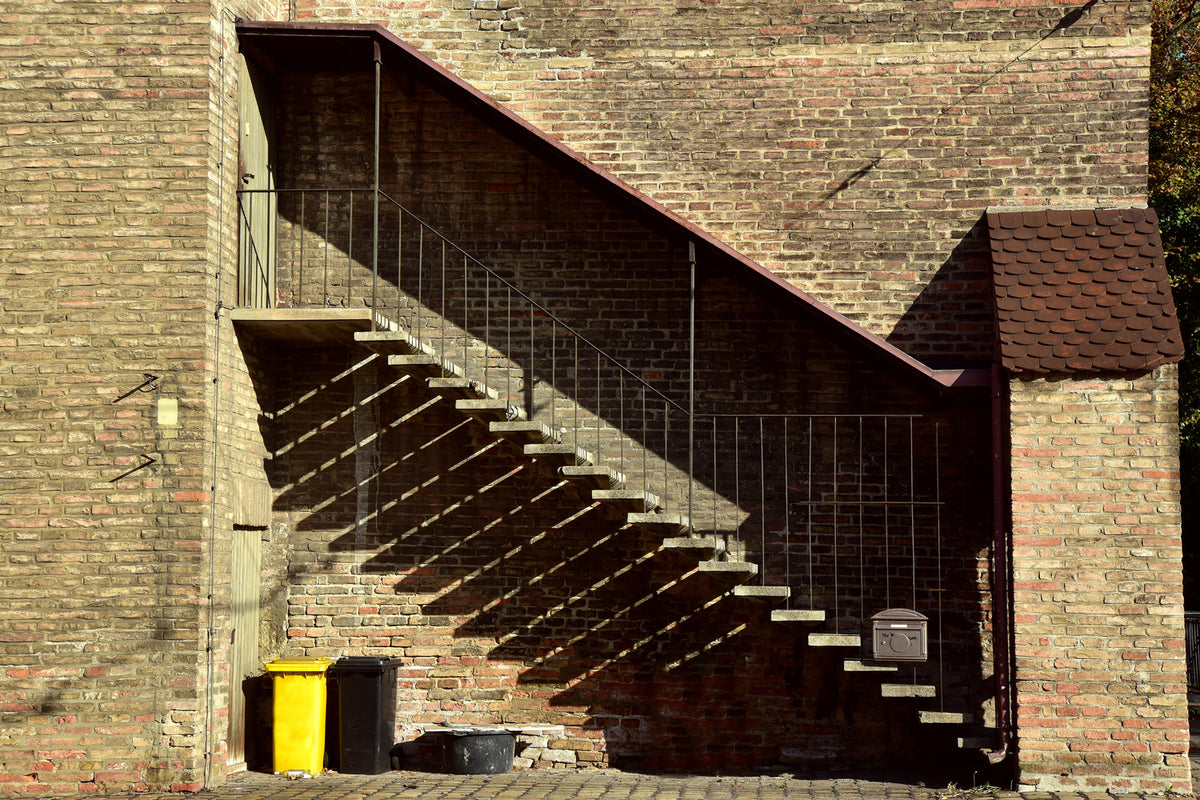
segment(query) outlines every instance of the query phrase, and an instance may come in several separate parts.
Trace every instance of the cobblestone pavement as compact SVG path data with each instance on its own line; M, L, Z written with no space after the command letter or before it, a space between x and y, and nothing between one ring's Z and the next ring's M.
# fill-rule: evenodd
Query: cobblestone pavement
M244 773L232 777L218 788L191 795L196 800L456 800L461 797L488 800L770 800L789 798L811 798L815 800L935 800L953 793L912 783L851 779L803 780L785 776L745 777L654 776L609 770L561 771L538 770L497 775L454 775L417 772L393 772L375 776L329 774L296 780L260 773ZM105 796L144 800L181 800L178 794Z
M610 770L576 771L539 770L498 775L453 775L403 771L374 776L328 774L299 780L253 772L233 776L220 787L188 796L171 794L106 795L106 800L180 800L181 796L198 800L547 800L783 800L790 797L811 800L1041 800L1086 800L1113 797L1105 794L1092 795L1064 792L1020 793L990 789L971 790L944 786L929 786L903 780L839 778L814 780L785 776L741 777L654 776Z

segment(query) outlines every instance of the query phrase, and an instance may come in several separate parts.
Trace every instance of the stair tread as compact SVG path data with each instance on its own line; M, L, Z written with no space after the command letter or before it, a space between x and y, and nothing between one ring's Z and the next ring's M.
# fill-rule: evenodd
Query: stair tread
M431 377L427 379L427 384L431 390L442 392L452 392L463 398L496 398L495 392L487 388L478 382L459 375L443 377Z
M421 345L417 340L405 331L398 329L391 331L378 330L374 331L362 331L354 333L354 338L356 342L378 353L386 355L399 354L409 354L421 351Z
M529 443L558 443L556 437L549 427L539 422L526 420L494 420L489 423L489 431L503 438Z
M809 644L812 646L835 647L859 647L862 643L862 635L854 634L824 633L815 632L809 634Z
M600 465L569 465L560 467L559 474L566 479L590 485L594 488L615 488L621 486L624 482L623 476L611 467Z
M458 411L464 414L483 421L519 420L525 417L520 409L511 405L502 399L478 398L457 399L454 406Z
M849 672L897 672L899 669L898 665L877 662L861 659L846 659L843 664L844 671Z
M688 529L688 520L680 515L658 512L629 512L626 519L627 524L646 529L660 530L664 528L677 532L682 533Z
M664 539L662 543L663 547L669 549L694 550L716 550L721 549L722 543L715 537L693 536L683 536L679 537L672 537Z
M758 567L753 562L743 561L721 561L707 560L698 562L697 567L699 572L712 573L741 574L748 576L757 575Z
M585 451L568 444L560 444L556 443L542 444L524 444L524 453L528 456L539 458L554 458L563 459L574 465L581 465L594 463L593 457Z
M802 622L823 622L825 618L825 612L822 610L810 609L805 610L797 609L779 609L771 611L771 622L787 623Z
M931 724L964 724L970 722L972 719L971 715L964 712L950 711L922 710L919 713L919 718L922 723Z
M651 511L660 506L660 500L653 495L640 490L630 489L592 489L591 494L592 499L626 507L632 510Z
M932 685L912 684L886 684L881 684L881 696L895 698L912 698L916 697L927 698L936 697L936 687Z
M733 594L738 597L742 597L752 599L776 599L781 600L790 597L791 592L790 587L774 585L743 585L733 587Z

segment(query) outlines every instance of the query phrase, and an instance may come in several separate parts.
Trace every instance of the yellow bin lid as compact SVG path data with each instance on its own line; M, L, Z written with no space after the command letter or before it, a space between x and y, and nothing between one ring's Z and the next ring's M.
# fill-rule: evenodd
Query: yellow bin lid
M328 657L294 657L292 658L278 658L266 664L265 668L268 673L323 673L334 663L335 659Z

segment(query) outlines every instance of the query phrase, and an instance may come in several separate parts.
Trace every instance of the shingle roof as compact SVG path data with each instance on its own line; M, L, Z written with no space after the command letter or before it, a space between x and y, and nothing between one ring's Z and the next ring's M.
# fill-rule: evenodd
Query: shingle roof
M1111 210L990 211L987 215L994 273L1000 353L1004 368L1017 373L1086 373L1144 371L1183 358L1183 342L1168 279L1156 214L1152 209L1126 208Z

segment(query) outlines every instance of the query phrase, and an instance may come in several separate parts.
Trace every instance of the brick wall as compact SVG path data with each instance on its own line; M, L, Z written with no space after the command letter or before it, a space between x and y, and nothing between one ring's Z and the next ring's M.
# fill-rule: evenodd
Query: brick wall
M1022 784L1037 789L1112 789L1157 792L1190 789L1178 508L1177 427L1174 367L1139 377L1017 381L1011 382L1013 561L1018 725Z
M312 655L376 654L401 657L397 735L409 766L438 766L437 739L421 729L448 721L565 725L565 733L533 742L520 755L519 766L607 765L658 770L741 771L780 765L804 769L901 766L933 751L947 768L968 763L949 729L919 728L914 700L879 701L879 677L843 672L845 652L806 646L807 628L770 623L768 606L724 595L732 584L693 573L686 562L657 551L659 543L591 503L549 470L492 438L413 378L396 372L360 349L293 350L266 371L275 402L271 417L278 455L272 462L272 480L281 490L274 506L289 530L290 566L288 653ZM943 569L954 574L941 618L923 593L918 603L935 617L949 700L981 708L990 705L990 647L983 653L987 620L986 519L974 527L966 508L980 506L976 500L946 507ZM857 532L843 532L839 545L846 583L858 581ZM942 443L948 460L974 461L949 435ZM851 611L843 607L843 631L859 630L857 598ZM901 535L894 531L894 567L909 559ZM922 561L935 551L932 530L921 527ZM807 603L806 577L792 574L799 608ZM827 562L816 569L822 588L833 582ZM796 531L795 559L805 552L803 534ZM959 445L979 426L967 418ZM896 586L894 600L907 602L907 587ZM782 582L778 563L769 581Z
M793 3L674 3L668 7L630 1L601 8L563 2L380 4L377 8L335 0L305 0L297 5L300 20L381 23L598 164L879 334L918 356L943 359L988 358L991 346L988 273L974 228L985 207L996 202L1127 204L1145 200L1145 106L1148 54L1148 2L1103 2L1067 19L1081 4L1064 0L1032 6L1018 0L956 5L920 2L808 4L799 13Z
M210 10L207 3L137 4L9 2L0 7L4 41L0 114L0 172L3 183L0 255L0 401L5 405L0 430L0 592L0 792L38 794L200 786L204 749L204 526L209 498L203 442L207 399L208 240L212 211L206 199L211 158L207 137L211 61Z

